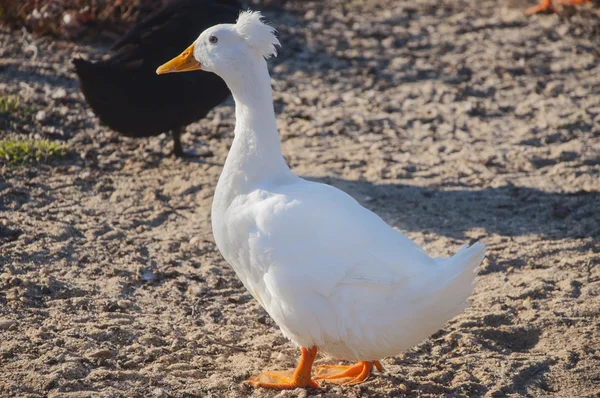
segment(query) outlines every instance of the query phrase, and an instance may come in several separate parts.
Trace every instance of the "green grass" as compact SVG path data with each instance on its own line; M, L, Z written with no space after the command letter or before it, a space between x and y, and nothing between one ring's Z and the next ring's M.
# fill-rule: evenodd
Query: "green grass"
M20 104L20 98L16 96L4 96L0 97L0 112L5 113L11 113L15 111L19 108Z
M67 151L65 146L45 139L41 140L37 140L27 139L23 140L19 139L4 139L0 141L0 163L6 163L10 164L30 162L44 162L53 159L58 159L62 158L66 155Z
M9 114L25 116L31 116L35 112L35 108L21 102L21 99L17 96L11 95L6 96L0 96L0 113L4 113Z

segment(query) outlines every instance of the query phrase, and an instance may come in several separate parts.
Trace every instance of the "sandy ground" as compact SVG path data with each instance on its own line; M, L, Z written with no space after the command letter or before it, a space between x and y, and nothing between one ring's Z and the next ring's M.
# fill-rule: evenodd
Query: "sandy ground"
M274 4L266 12L279 30L283 46L280 57L270 63L285 157L296 173L340 187L437 256L450 255L464 243L483 240L489 247L469 309L415 349L382 361L387 371L358 386L280 392L254 391L240 382L264 368L292 368L298 353L243 287L215 247L210 228L210 206L215 185L232 139L234 120L231 100L188 129L183 144L204 156L194 161L169 158L170 137L135 140L121 137L98 124L81 96L69 60L75 53L96 54L102 47L42 39L4 30L0 35L0 92L19 95L36 116L8 123L8 131L64 141L71 153L66 159L39 166L1 167L0 186L0 397L381 397L516 396L599 397L600 388L600 23L589 6L570 16L543 15L527 18L522 15L525 2L471 1L336 1Z

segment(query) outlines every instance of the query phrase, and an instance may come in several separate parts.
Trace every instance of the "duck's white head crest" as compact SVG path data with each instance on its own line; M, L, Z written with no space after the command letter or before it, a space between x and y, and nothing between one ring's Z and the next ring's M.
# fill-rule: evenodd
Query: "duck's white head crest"
M262 14L258 11L248 11L241 12L235 25L235 29L240 37L245 40L249 47L266 59L277 55L277 51L276 46L280 46L280 42L275 35L276 31L273 27L263 21Z
M227 76L233 76L248 67L250 63L266 59L277 55L276 46L281 45L275 35L276 31L273 27L264 22L261 12L248 10L241 12L235 24L222 24L206 29L193 44L188 47L182 54L156 69L158 74L189 71L200 69L213 72L227 80Z

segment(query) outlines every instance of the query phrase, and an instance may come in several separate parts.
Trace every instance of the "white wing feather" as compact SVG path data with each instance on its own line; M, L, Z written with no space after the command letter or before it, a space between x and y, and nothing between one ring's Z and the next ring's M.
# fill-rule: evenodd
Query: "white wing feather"
M338 284L346 283L400 284L424 272L423 266L435 264L420 247L405 236L394 230L375 214L365 208L344 192L327 185L303 181L303 184L284 185L270 200L261 202L253 211L261 238L251 243L255 253L269 253L269 263L266 267L274 266L277 271L292 274L295 278L311 284L311 288L325 296L329 296Z

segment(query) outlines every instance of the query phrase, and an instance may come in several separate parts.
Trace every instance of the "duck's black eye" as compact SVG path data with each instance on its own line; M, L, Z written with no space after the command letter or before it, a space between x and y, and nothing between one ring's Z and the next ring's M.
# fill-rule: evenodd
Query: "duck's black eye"
M215 36L210 36L209 38L209 42L213 44L214 44L218 43L218 38Z

